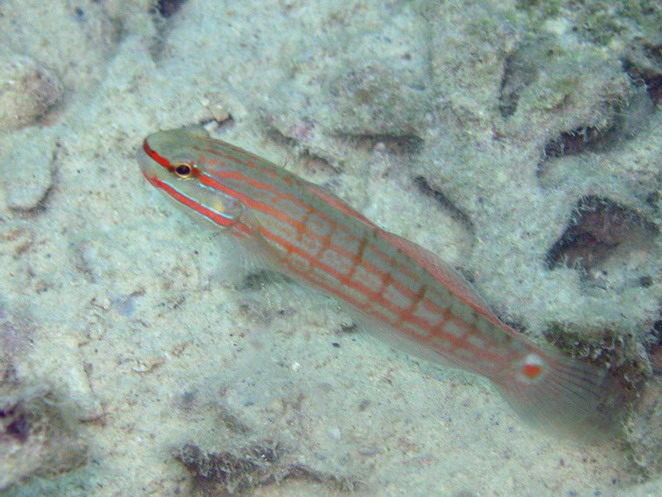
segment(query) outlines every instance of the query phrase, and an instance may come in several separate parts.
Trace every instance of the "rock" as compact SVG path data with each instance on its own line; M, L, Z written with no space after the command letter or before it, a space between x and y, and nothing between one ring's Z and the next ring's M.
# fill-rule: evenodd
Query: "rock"
M0 491L18 483L31 476L51 476L70 471L86 463L87 459L87 447L76 435L66 421L66 416L59 408L53 393L44 388L28 388L0 397Z
M48 2L36 0L9 0L2 2L2 16L0 16L0 47L8 47L38 61L57 71L58 77L68 92L76 93L77 90L94 88L104 76L107 64L112 57L114 48L118 39L118 27L125 24L120 18L115 24L105 12L105 2L100 2L65 0L52 0ZM136 7L129 2L124 2L126 15L136 11Z
M662 470L662 400L661 396L662 390L662 381L659 377L655 377L648 382L641 395L639 402L626 427L626 440L631 458L644 474L650 476L659 475ZM655 354L660 354L659 346Z
M35 146L17 145L7 156L2 156L2 160L6 167L6 171L11 170L11 174L6 174L2 181L5 190L7 207L13 210L24 211L33 211L41 206L53 184L53 175L51 166L54 154L45 146L43 139L35 135Z
M63 93L63 88L57 76L50 70L42 66L29 57L12 52L2 51L0 55L0 131L9 131L33 124L46 114L61 98Z
M364 136L408 136L420 134L428 121L427 115L431 107L430 95L424 75L418 74L409 74L403 71L394 71L387 66L374 65L355 69L341 74L331 76L325 86L330 104L338 111L324 119L325 126L333 133Z

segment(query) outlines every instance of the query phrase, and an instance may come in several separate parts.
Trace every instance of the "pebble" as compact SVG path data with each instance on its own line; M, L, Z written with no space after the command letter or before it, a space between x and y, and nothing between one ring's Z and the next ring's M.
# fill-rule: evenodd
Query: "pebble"
M62 98L63 88L57 76L50 70L42 66L30 57L12 52L1 50L0 55L0 131L12 131L33 124L41 118Z

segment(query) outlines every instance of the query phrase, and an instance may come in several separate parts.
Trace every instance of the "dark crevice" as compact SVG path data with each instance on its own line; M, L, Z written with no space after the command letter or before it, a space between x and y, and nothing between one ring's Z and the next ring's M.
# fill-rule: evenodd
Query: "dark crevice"
M512 57L508 57L505 62L504 74L501 83L500 92L498 102L498 108L503 118L509 117L515 113L519 100L519 92L513 91L507 87L512 77Z
M288 151L296 155L304 170L314 178L313 182L323 184L331 178L337 176L342 170L340 166L323 157L320 156L311 151L307 144L293 137L283 134L280 130L270 124L266 129L267 134L271 140Z
M662 98L662 72L649 68L640 67L633 62L626 59L623 63L624 69L631 78L635 81L639 81L643 82L646 91L653 103L658 104ZM657 47L657 51L662 51L662 47Z
M638 135L641 130L646 128L654 111L654 105L650 97L640 83L634 90L627 104L619 104L613 109L611 121L608 125L600 127L590 126L581 126L571 130L563 132L545 144L542 163L555 158L578 155L585 152L606 153L617 149ZM539 176L544 173L542 168L538 172Z
M562 133L556 138L548 142L544 148L544 154L546 159L577 155L585 151L603 151L614 143L609 138L614 132L614 127L603 130L599 130L594 127L581 127L571 131Z
M538 79L541 68L545 66L545 62L554 52L554 47L548 38L543 37L525 41L517 50L508 56L505 61L498 102L498 108L503 118L507 118L516 113L519 102L520 96L524 90Z
M662 312L661 312L658 319L654 322L649 332L649 342L647 347L651 364L653 375L658 376L662 376Z
M158 62L163 56L167 45L167 41L171 27L173 18L188 0L159 0L154 2L149 10L158 34L154 39L150 49L150 53L153 59Z
M538 73L537 69L526 63L522 58L518 52L507 57L505 61L504 73L502 78L500 92L498 102L498 108L503 118L507 118L511 116L516 112L522 90L536 79Z
M645 199L646 204L648 204L653 210L657 212L659 209L659 205L662 201L662 197L659 191L653 191L648 194Z
M454 220L459 222L464 226L472 233L474 232L474 227L472 222L468 216L458 208L441 192L431 187L427 180L422 176L416 176L413 181L421 193L431 197L435 200L447 211Z
M27 440L30 433L30 425L28 419L24 415L20 415L15 418L13 422L8 425L6 429L6 433L10 436L15 438L21 442L25 442Z
M566 230L548 252L546 259L548 270L563 266L578 270L585 278L595 270L606 271L608 260L613 256L639 251L648 252L654 250L655 238L658 234L655 225L636 212L609 199L595 196L586 196L579 201ZM638 277L639 284L644 287L650 286L654 283L652 275L643 274Z
M158 0L152 8L152 12L157 13L162 17L166 19L171 17L177 13L180 9L188 0Z
M626 405L635 400L642 384L646 381L647 374L645 366L639 361L625 357L624 352L631 349L635 341L634 334L624 335L613 330L607 329L593 330L591 334L593 338L587 341L587 335L568 329L566 324L552 323L544 332L546 339L558 349L585 362L608 369L609 383L615 387L617 386L622 396L620 400Z

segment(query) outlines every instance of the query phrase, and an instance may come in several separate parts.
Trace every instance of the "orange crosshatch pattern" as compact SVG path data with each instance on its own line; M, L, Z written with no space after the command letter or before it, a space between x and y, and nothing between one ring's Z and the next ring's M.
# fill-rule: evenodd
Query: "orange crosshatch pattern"
M406 345L409 352L484 376L493 382L517 411L539 424L556 424L565 429L574 426L608 432L619 408L620 395L606 371L538 346L501 321L457 272L429 251L377 226L333 194L294 175L268 161L228 143L183 130L158 132L145 140L137 155L143 172L149 182L187 212L234 236L245 250L255 251L275 269L304 284L335 297L368 318L374 328Z

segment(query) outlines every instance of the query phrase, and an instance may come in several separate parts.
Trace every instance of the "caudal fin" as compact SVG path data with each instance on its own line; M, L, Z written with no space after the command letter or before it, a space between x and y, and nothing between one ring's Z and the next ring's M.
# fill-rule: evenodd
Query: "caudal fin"
M571 358L554 355L548 358L545 370L538 381L527 382L523 381L501 382L498 386L505 398L524 419L535 426L554 434L563 434L586 441L598 441L616 433L621 426L628 397L627 392L619 380L607 371Z

